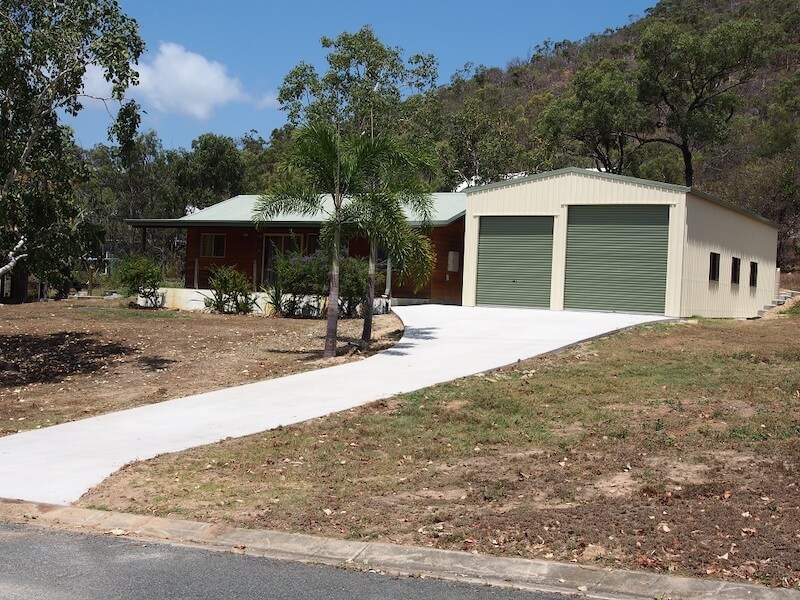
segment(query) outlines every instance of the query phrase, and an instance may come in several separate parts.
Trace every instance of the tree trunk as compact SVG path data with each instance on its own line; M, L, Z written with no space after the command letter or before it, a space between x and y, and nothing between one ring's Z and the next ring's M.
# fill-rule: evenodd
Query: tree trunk
M366 295L364 304L363 325L361 341L361 347L367 347L372 341L372 327L374 307L375 288L375 284L377 265L377 258L378 250L377 245L374 241L370 240L370 246L368 268L368 277L366 287Z
M326 334L324 352L323 358L331 358L336 356L337 350L337 334L339 310L339 282L340 260L340 238L341 234L339 225L336 225L333 237L331 267L329 278L329 289Z
M685 169L685 185L691 187L693 184L693 175L692 154L688 144L684 142L680 147L683 157Z

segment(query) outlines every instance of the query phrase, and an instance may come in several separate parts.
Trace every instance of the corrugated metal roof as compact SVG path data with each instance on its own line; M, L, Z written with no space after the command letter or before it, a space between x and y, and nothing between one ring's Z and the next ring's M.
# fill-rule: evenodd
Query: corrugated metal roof
M522 177L517 177L484 185L467 188L465 193L473 194L504 187L520 185L539 180L567 175L575 175L623 182L672 191L687 192L691 189L683 185L670 184L610 173L575 167L566 167L560 169L538 173Z
M239 195L178 219L130 219L125 222L136 227L191 227L213 225L242 226L251 226L254 207L260 195ZM466 194L462 193L431 193L433 204L432 224L437 227L446 225L465 214ZM332 197L328 196L323 201L324 211L313 215L306 215L295 213L282 214L270 220L269 224L317 225L326 219L333 207ZM420 224L415 216L406 211L406 215L412 225Z
M683 185L660 182L577 167L568 167L559 169L506 180L467 188L464 193L470 195L505 187L516 186L550 178L569 175L573 175L619 182L676 192L691 193L702 199L739 213L779 229L779 227L775 222L765 218L756 213L701 191L694 187L688 187Z

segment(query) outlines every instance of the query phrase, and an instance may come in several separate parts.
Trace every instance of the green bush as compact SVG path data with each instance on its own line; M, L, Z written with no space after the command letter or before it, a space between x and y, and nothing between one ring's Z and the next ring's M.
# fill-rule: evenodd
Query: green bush
M204 302L206 307L215 312L227 314L247 314L252 313L257 304L248 278L234 267L228 266L216 266L211 269L209 284L212 292L211 296L206 296Z
M309 256L304 256L297 252L286 253L277 257L276 264L276 285L270 292L269 303L279 315L296 317L325 317L324 311L320 310L323 298L328 295L329 283L330 258L326 253L319 251ZM340 262L340 315L344 318L356 317L360 305L364 302L365 297L368 266L367 260L362 258L343 257ZM379 280L376 284L376 289L380 289L383 284ZM384 279L381 273L379 279Z
M368 260L364 258L347 257L342 260L341 265L339 283L340 287L339 294L340 316L344 318L354 318L358 316L359 309L363 304L366 298L366 285L368 273ZM382 274L378 274L376 281L376 289L382 289L383 284L379 281Z
M161 306L163 302L163 295L159 293L158 288L162 285L163 275L161 268L153 261L147 257L139 255L126 258L120 262L116 276L117 280L123 287L127 296L141 296L145 301L145 306L155 308Z

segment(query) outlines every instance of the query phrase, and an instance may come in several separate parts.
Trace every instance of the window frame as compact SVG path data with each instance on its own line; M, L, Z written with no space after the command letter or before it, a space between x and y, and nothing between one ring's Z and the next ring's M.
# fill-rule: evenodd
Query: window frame
M741 277L741 258L733 256L731 262L731 285L739 285Z
M225 258L227 247L226 233L200 233L200 245L199 258ZM205 240L211 238L210 247L210 254L206 254L206 245ZM222 248L221 253L218 254L217 240L221 238Z
M716 252L710 252L709 263L709 281L719 283L720 269L721 257L720 253Z
M321 233L310 232L305 234L304 235L304 242L303 246L304 250L304 255L308 256L312 255L317 251L321 249Z
M755 261L750 261L749 282L750 287L757 287L758 281L758 263Z

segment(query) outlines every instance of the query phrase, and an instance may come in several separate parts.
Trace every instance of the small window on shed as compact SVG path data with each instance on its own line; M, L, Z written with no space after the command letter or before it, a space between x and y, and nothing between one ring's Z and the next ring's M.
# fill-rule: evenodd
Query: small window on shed
M225 252L226 238L225 234L201 234L201 257L209 257L220 258L225 256Z
M758 270L758 266L757 262L750 262L749 284L752 288L757 286Z
M709 278L710 281L719 281L720 263L720 254L715 252L710 252Z
M731 272L731 283L737 285L740 283L741 259L737 257L732 257Z

